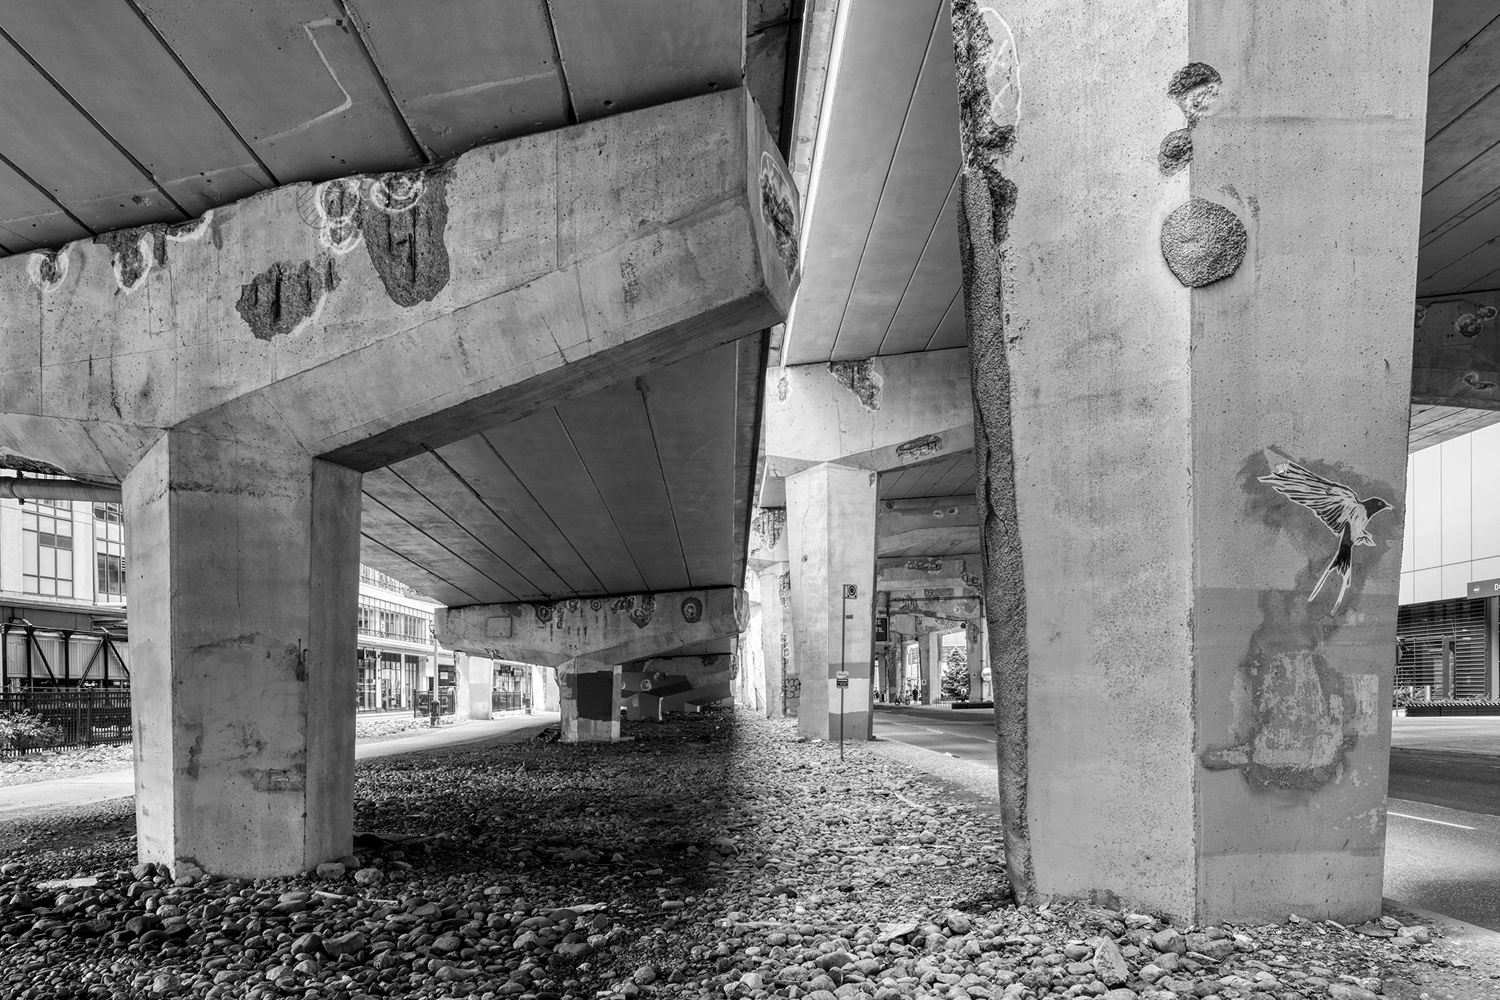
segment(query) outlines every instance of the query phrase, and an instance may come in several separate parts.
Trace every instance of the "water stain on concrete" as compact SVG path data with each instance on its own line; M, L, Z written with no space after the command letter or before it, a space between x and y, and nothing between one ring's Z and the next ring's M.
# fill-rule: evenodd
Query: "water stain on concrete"
M1248 244L1248 233L1236 214L1226 207L1196 196L1172 212L1163 224L1160 240L1161 252L1173 274L1185 286L1191 288L1203 287L1233 274L1244 260Z
M874 369L874 359L863 359L855 361L837 361L828 363L829 371L836 381L856 396L862 406L867 410L873 411L879 409L883 378Z
M338 286L339 279L334 259L330 257L320 261L278 262L263 271L242 287L236 310L257 339L269 341L276 336L293 333L315 316L329 293Z

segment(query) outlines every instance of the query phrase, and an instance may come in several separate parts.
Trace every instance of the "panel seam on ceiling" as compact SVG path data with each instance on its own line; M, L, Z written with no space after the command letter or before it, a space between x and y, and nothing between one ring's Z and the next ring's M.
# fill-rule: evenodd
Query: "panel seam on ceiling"
M635 556L608 503L605 499L592 473L573 439L565 421L555 407L551 409L569 444L573 449L581 467L593 487L601 505L620 539L622 547L641 581L643 589L649 592L652 588L636 560Z
M1429 77L1434 75L1451 61L1463 53L1466 48L1477 38L1497 22L1500 22L1500 16L1496 16L1486 23L1476 31L1460 46L1437 66L1430 69Z
M899 155L915 97L928 62L928 58L942 13L944 4L940 2L936 6L933 22L901 121L901 125L893 149L890 161L886 167L875 209L871 217L859 258L834 337L829 349L829 362L833 361L847 316L849 305L852 300L880 211L894 165Z
M1456 124L1500 90L1500 84L1498 84L1481 95L1462 111L1432 134L1425 139L1424 145L1429 144L1438 138L1451 127Z
M66 101L138 171L185 219L193 218L166 189L151 170L131 152L30 54L4 27L0 25L0 36Z
M0 162L10 169L39 192L69 218L74 223L81 228L91 237L98 235L98 231L87 225L50 191L24 170L2 153L0 153Z
M558 74L563 91L566 120L569 125L576 125L578 121L574 99L565 64L562 56L550 0L541 0L541 5L553 54L557 64Z
M943 219L943 208L952 196L957 185L960 171L956 171L943 203L940 207L904 287L880 340L876 353L878 355L882 354L885 343L889 336L896 317L900 314L901 308L924 258L932 243L933 236ZM940 317L938 325L928 339L929 344L947 313L946 309L942 318Z
M567 587L568 583L561 573L495 510L461 474L455 469L435 450L424 444L424 449L452 476L456 479L467 492L508 531L562 584ZM471 532L467 532L489 551L494 552L492 548ZM517 569L517 574L535 587L535 583ZM411 489L433 502L429 498L413 485ZM512 565L498 553L493 553L508 565ZM392 468L392 472L405 481L405 477L401 477L399 472ZM546 594L547 590L537 587L538 592ZM450 520L458 521L450 516Z
M945 310L923 348L924 352L929 349L938 332L942 327L954 307L957 303L963 292L962 282L960 282L960 286L955 292L951 300L949 305Z
M476 596L453 583L443 580L434 573L423 568L421 564L400 552L388 544L361 530L361 537L376 545L441 583L452 588L470 599L476 604L482 603Z
M400 126L406 140L424 165L432 163L437 158L416 135L405 113L390 87L387 79L375 58L366 36L366 32L362 23L347 0L334 0L335 5L341 10L353 28L353 37L378 85Z
M472 569L507 594L511 593L510 589L501 584L487 573L453 550L445 544L429 534L388 504L371 494L362 490L363 495L383 508L393 516L410 527L413 531L427 538L434 544L448 553L457 560ZM408 559L415 565L422 565L413 559ZM386 547L396 551L393 547L387 544ZM524 575L517 573L522 579L526 579Z
M187 66L135 0L123 0L130 8L205 101L269 180L272 186L280 186L280 181L202 84Z
M559 536L570 548L592 578L601 592L607 589L590 563L572 542L531 489L503 457L488 436L489 432L481 432L479 436L499 463L521 488L536 507L554 528Z
M668 483L651 412L649 400L650 387L643 376L636 379L635 387L645 414L659 474L661 479L674 534L676 538L679 557L689 589L695 586L691 570L687 563L680 527L675 511L675 505L670 484Z

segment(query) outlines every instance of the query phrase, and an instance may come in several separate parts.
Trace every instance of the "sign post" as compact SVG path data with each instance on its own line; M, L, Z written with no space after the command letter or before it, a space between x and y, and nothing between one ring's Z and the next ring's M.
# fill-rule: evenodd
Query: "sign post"
M858 589L856 584L844 584L843 589L843 613L841 621L841 639L839 669L836 673L836 684L839 690L840 701L839 724L839 738L840 760L844 760L844 730L845 694L849 681L849 673L843 669L846 661L846 626L850 616L847 611L847 601L858 598Z

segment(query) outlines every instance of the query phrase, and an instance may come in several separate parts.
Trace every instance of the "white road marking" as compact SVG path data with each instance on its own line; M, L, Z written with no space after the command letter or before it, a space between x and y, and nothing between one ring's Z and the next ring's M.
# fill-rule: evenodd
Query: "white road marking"
M1443 821L1435 820L1413 815L1388 811L1387 815L1391 817L1406 818L1424 822L1467 830L1475 830L1475 827Z

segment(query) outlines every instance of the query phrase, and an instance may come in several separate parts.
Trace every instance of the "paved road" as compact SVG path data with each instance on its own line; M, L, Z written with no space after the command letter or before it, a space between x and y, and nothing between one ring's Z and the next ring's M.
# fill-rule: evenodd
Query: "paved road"
M1500 719L1394 719L1387 843L1385 895L1400 902L1445 914L1494 930L1500 930ZM981 710L955 710L944 707L892 707L876 710L875 733L879 737L995 767L995 739L991 713Z
M38 815L51 808L82 805L134 795L133 768L88 775L0 787L0 821ZM356 759L368 759L441 747L461 745L505 737L520 730L552 724L558 721L558 713L537 713L530 716L523 715L445 726L400 738L356 744Z

